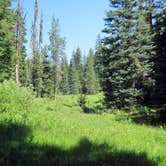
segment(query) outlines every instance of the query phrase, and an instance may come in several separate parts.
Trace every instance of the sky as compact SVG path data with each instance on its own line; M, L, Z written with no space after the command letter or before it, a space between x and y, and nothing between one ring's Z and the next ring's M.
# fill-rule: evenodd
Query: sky
M48 33L50 31L52 15L59 19L60 29L60 33L61 37L66 37L66 53L67 57L70 57L73 51L79 46L84 54L88 53L89 48L94 48L98 34L101 34L101 32L104 27L104 21L106 10L108 10L109 4L109 0L38 0L39 10L39 15L43 13L44 24L43 41L44 44L49 44ZM22 0L22 5L25 11L26 15L26 19L27 39L28 40L27 47L27 51L30 55L30 49L31 29L33 17L34 0Z

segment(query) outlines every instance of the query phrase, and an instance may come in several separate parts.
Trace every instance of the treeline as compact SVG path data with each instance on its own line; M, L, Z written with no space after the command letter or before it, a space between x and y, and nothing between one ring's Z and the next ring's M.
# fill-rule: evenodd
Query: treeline
M105 19L105 28L103 31L107 36L100 40L98 40L97 54L97 67L100 74L101 85L105 95L105 101L107 105L116 108L121 108L146 104L165 104L166 100L166 29L166 0L124 0L120 1L116 0L110 0L110 11L107 12L107 16Z
M99 83L95 68L95 55L94 51L90 48L88 55L83 55L79 47L75 50L74 50L69 64L65 52L65 46L66 42L64 38L60 36L59 20L53 17L51 22L50 31L48 32L49 40L49 44L44 46L43 41L43 34L44 22L42 14L39 17L38 1L36 0L34 2L34 15L32 27L31 32L31 46L32 54L27 56L25 46L26 40L25 13L21 5L21 0L17 0L17 9L13 10L11 7L11 0L0 0L0 83L7 79L14 79L19 85L24 86L31 87L36 93L38 97L54 97L60 94L80 94L78 93L93 94L99 92Z
M44 22L42 14L39 18L38 0L34 0L34 15L32 27L31 48L32 54L27 56L25 46L26 40L25 13L21 6L21 0L17 0L17 10L11 9L11 0L0 0L0 83L7 79L15 79L17 83L23 86L31 86L38 96L45 97L54 97L59 94L77 94L81 93L88 94L92 94L97 92L101 89L104 93L105 97L105 102L109 107L118 108L151 104L165 104L166 98L166 20L166 4L165 0L110 0L110 11L108 11L105 20L104 38L98 37L95 53L91 48L87 56L83 55L79 48L74 50L69 64L65 52L65 38L61 37L60 33L59 22L54 16L52 20L49 33L49 45L43 45L43 34Z

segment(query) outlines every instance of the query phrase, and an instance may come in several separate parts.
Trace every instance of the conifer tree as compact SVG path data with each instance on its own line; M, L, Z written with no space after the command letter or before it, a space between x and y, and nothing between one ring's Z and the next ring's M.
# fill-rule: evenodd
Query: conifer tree
M95 52L95 58L94 62L95 70L96 73L100 84L102 84L103 73L104 71L104 67L106 67L106 64L105 66L103 62L104 58L103 55L104 57L104 55L102 51L104 47L104 46L101 39L100 35L98 35L97 38Z
M64 54L65 40L65 39L60 36L59 20L54 17L52 19L51 29L49 33L49 37L50 41L49 49L50 49L53 62L53 70L52 70L54 86L53 91L54 91L54 95L56 98L56 96L59 92L60 88L61 76L61 72L60 65L61 59Z
M49 60L48 50L48 46L45 45L43 49L42 50L42 55L43 59L42 62L42 87L41 96L44 97L51 97L52 93L52 87L53 87L51 71L51 64Z
M156 104L165 104L166 100L166 73L165 75L166 67L166 2L165 5L165 9L163 4L162 3L162 8L163 10L157 16L157 18L155 24L155 30L156 34L155 36L156 48L156 52L157 54L153 61L154 63L154 70L155 72L154 77L156 81L155 86L155 90L153 96L153 102Z
M85 69L84 83L85 85L85 93L90 94L94 94L98 91L99 87L99 85L96 73L95 72L94 61L95 57L93 49L90 49L89 52L86 62Z
M13 40L14 42L14 13L12 9L11 8L11 0L0 0L0 67L0 82L4 81L5 79L14 78L14 62L15 46Z
M79 92L81 93L82 92L83 78L84 71L82 61L82 53L79 47L78 47L74 53L73 51L73 58L77 72L78 72L79 82L80 82L79 87Z
M136 1L127 0L123 1L110 1L112 9L107 13L106 24L106 29L103 31L109 35L104 39L105 46L102 50L103 57L102 62L104 67L103 74L103 90L104 90L107 103L111 104L112 106L120 108L125 107L136 105L140 103L144 94L145 88L143 87L148 87L153 82L151 78L152 70L152 64L150 61L153 55L153 48L152 36L150 32L150 24L146 20L146 16L144 10L140 10ZM140 3L139 4L143 5L145 4Z
M68 72L68 65L66 56L63 56L61 63L61 77L60 90L62 94L69 94L69 82L68 77L69 79Z
M70 94L79 94L80 92L80 82L78 72L76 68L76 67L75 63L73 59L71 59L69 67L69 84Z
M144 15L144 11L140 10L139 9L138 19L134 36L135 37L133 43L132 42L133 56L133 66L135 69L135 73L133 73L133 78L132 76L133 81L133 85L135 88L140 90L140 98L138 95L137 101L138 99L144 103L147 103L150 98L151 92L155 83L155 81L153 78L154 72L153 68L153 64L152 59L156 56L155 51L155 46L153 40L154 36L152 32L152 26L151 22L147 21L145 16ZM143 98L142 99L142 100L139 99Z

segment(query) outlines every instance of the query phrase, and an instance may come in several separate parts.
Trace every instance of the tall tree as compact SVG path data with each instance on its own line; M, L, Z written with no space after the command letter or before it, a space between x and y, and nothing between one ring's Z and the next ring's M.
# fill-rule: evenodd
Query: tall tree
M75 61L72 59L71 59L69 67L69 84L70 94L79 94L80 92L80 82L77 67L76 69Z
M75 65L76 69L78 73L79 80L80 84L78 85L79 87L79 91L81 94L82 90L83 86L82 88L83 82L83 76L84 72L82 60L82 53L79 47L78 47L74 53L73 51L73 58Z
M153 95L153 102L155 102L155 104L165 104L166 102L166 77L165 73L166 69L166 2L164 6L162 3L162 6L161 6L163 10L157 15L157 18L155 24L155 28L156 36L155 34L156 50L157 56L155 57L153 63L154 61L154 68L155 72L154 77L156 81L155 91ZM164 7L165 5L165 9Z
M26 42L25 37L26 33L25 26L25 18L22 7L21 6L21 0L18 0L17 8L15 16L16 21L15 26L16 49L15 67L15 78L17 83L21 83L21 84L25 85L25 66L26 50L24 44Z
M69 94L69 80L68 77L69 79L68 72L68 65L66 56L63 56L61 63L61 77L60 90L62 94Z
M13 40L14 42L14 13L12 9L11 8L11 0L0 0L0 67L0 82L4 81L6 79L13 77L14 73L14 62L15 46Z
M136 68L136 73L137 74L133 75L133 85L135 88L140 90L140 96L138 96L138 99L144 103L146 104L150 98L151 92L155 83L155 81L153 78L154 71L153 70L153 64L152 59L156 56L155 51L155 46L153 40L154 36L152 30L152 22L148 20L147 19L148 11L143 9L139 9L138 14L138 18L134 35L134 40L132 44L134 62L133 60L134 67Z
M59 20L54 17L52 17L52 20L51 29L49 33L49 37L50 41L49 49L50 49L53 62L53 74L54 90L53 88L54 92L55 98L56 96L59 92L60 85L61 79L61 72L60 63L61 59L64 54L65 40L65 39L60 36Z
M95 70L94 63L95 57L93 49L90 49L89 52L86 62L85 69L84 83L85 85L85 93L90 94L95 94L99 89L99 85L97 76Z
M106 25L104 32L108 34L104 41L105 46L102 51L103 56L102 61L104 67L103 78L103 90L104 90L107 103L111 104L112 106L120 108L140 104L143 95L146 89L145 87L149 87L153 82L151 78L152 70L152 64L150 61L153 55L153 45L151 32L150 25L148 21L146 21L146 16L144 10L144 3L137 3L137 1L130 0L120 1L116 1L110 0L111 11L107 12ZM141 9L139 5L143 5Z
M49 58L48 50L48 46L45 45L43 49L42 50L42 55L43 59L42 62L42 87L41 96L44 97L51 97L51 96L53 92L52 93L52 88L53 84L52 83L51 68L51 64Z
M96 73L100 84L102 84L103 75L104 69L104 67L106 67L106 65L104 65L103 61L104 59L103 55L104 57L104 55L102 51L104 47L103 42L102 44L102 40L99 34L97 37L97 38L95 50L95 58L94 62L95 70Z
M34 17L32 29L32 54L33 56L32 61L33 61L32 82L34 89L37 94L37 96L40 96L41 92L41 88L40 83L41 79L40 74L40 58L38 46L37 33L37 28L38 12L38 2L39 1L35 0L34 9Z

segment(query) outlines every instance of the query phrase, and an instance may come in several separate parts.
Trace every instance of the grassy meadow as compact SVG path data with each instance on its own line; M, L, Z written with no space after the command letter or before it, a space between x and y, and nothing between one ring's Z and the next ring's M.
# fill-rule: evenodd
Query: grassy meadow
M51 99L36 99L31 92L24 88L20 88L12 82L7 82L0 85L0 165L11 166L19 165L30 166L28 165L36 166L40 165L47 166L131 166L166 166L166 129L161 126L155 126L141 125L133 122L128 113L117 111L114 113L105 113L95 114L91 113L87 114L83 112L78 103L78 96L74 96L70 95L66 96L58 96L55 100ZM97 95L87 96L87 107L93 110L101 108L102 94Z

